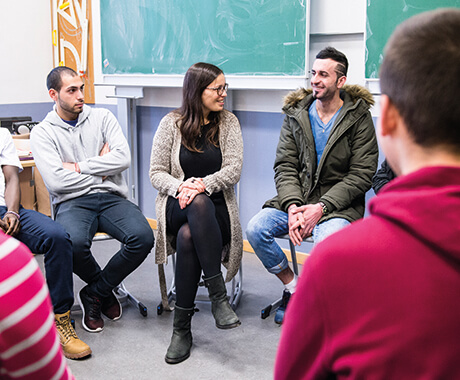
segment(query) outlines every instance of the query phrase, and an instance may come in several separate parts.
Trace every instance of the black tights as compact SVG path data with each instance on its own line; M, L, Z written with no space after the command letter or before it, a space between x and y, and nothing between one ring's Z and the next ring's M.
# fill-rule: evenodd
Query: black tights
M179 202L175 199L170 199L168 203L173 201L172 208L167 217L168 231L177 236L176 250L177 256L175 277L176 293L176 304L183 308L193 308L202 270L206 279L220 273L222 246L223 248L222 235L215 213L215 207L211 199L206 194L198 194L191 203L184 209L180 209Z

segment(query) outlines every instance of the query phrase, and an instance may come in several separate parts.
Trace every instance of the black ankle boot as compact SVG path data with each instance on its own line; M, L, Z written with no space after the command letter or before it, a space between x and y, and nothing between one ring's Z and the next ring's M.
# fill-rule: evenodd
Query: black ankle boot
M173 335L164 360L169 364L176 364L185 360L190 356L190 352L192 345L191 320L194 313L194 308L186 309L176 305L174 312Z
M227 293L222 273L209 278L203 278L206 287L208 288L209 296L212 302L212 312L216 322L216 326L221 329L230 329L239 326L241 323L238 317L228 302Z

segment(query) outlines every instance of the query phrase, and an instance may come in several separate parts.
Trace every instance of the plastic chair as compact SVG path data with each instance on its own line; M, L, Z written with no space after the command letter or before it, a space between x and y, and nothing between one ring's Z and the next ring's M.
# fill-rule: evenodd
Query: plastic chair
M231 280L230 285L230 291L228 295L230 306L235 310L237 308L241 298L243 290L242 289L243 282L242 271L242 262L238 271L235 277ZM173 268L173 277L167 294L168 296L168 301L171 305L171 303L176 301L175 273L176 263L176 254L173 254L171 257ZM160 315L163 313L164 309L163 304L160 302L157 307L157 314ZM211 302L208 297L204 298L197 297L195 302L203 302L207 303ZM204 287L204 281L199 281L199 287Z
M298 277L299 273L297 260L296 253L296 248L290 239L289 235L287 234L285 235L278 236L275 238L281 239L285 239L289 240L290 251L291 255L293 271ZM271 311L279 307L282 301L282 298L280 298L261 310L261 318L266 319L270 315ZM314 242L311 236L304 239L303 242L307 242L312 243Z

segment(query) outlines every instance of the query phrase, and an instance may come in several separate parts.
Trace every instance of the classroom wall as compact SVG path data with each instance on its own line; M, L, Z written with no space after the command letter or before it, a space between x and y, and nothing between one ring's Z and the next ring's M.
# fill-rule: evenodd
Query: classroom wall
M20 1L2 1L0 7L0 47L4 57L0 61L0 116L29 115L35 120L41 120L52 107L45 85L45 77L53 66L51 39L51 14L49 1L22 0ZM261 207L264 201L275 194L272 166L283 116L281 112L282 100L287 91L235 90L230 93L229 103L240 121L244 140L244 163L240 186L241 221L244 228L249 220ZM311 0L310 67L318 50L328 45L334 46L346 54L350 63L348 82L365 85L364 72L365 47L364 42L366 0ZM166 113L180 105L182 90L175 88L145 88L144 98L138 101L139 172L140 206L147 217L155 218L154 201L156 194L151 185L148 176L151 142L159 121ZM106 107L116 114L116 101L105 96L115 94L112 86L95 86L96 105ZM100 54L95 51L96 62ZM97 18L93 18L96 29ZM100 47L95 42L95 50ZM373 115L379 111L374 108Z

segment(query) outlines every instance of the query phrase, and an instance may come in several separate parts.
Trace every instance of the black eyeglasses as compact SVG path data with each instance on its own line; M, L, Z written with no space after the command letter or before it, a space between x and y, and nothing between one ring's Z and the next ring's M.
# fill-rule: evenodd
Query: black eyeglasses
M228 88L229 86L227 82L224 86L214 87L208 87L205 89L215 90L217 92L218 96L222 96L224 92L228 92Z

